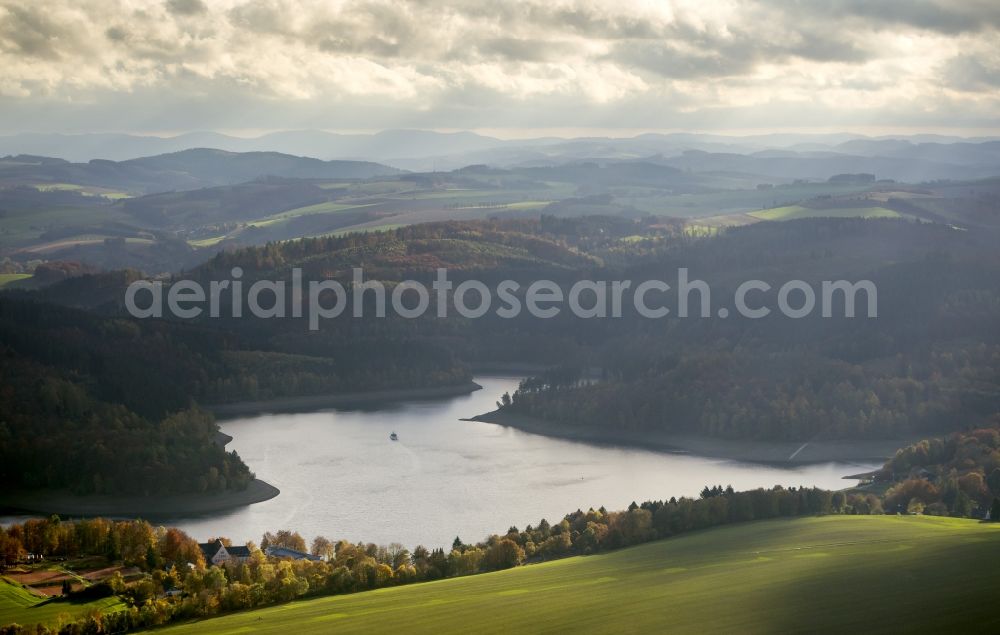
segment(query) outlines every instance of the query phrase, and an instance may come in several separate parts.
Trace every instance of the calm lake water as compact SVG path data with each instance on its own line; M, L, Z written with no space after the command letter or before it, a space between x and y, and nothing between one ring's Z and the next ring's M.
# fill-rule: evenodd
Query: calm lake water
M477 541L515 525L536 524L543 517L554 523L570 511L603 505L612 510L625 508L630 502L697 494L707 484L732 484L735 489L803 485L839 489L849 484L840 477L878 467L866 464L829 463L787 468L558 440L492 424L459 420L494 409L499 396L516 388L518 378L477 377L484 389L465 396L438 401L392 404L380 409L265 415L222 421L221 429L235 438L230 444L261 478L282 490L277 498L235 511L202 518L177 518L162 523L179 526L201 541L221 534L241 543L247 540L259 541L264 530L295 529L310 541L315 536L379 543L399 542L410 548L420 544L431 547L450 545L456 534L466 541ZM400 438L394 443L388 437L394 430Z

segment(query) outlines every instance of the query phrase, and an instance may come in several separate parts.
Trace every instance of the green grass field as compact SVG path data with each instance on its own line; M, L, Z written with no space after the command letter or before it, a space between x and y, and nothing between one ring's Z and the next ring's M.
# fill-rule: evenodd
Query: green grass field
M756 522L699 532L602 555L572 558L494 573L348 595L309 600L170 627L162 631L170 635L213 633L349 633L620 632L624 633L931 632L1000 632L1000 609L996 603L1000 580L1000 526L959 519L885 516L834 516Z
M32 277L32 274L0 274L0 289L14 282L27 279Z
M750 216L763 220L791 220L803 218L835 217L840 218L897 218L901 216L898 212L881 207L835 208L809 208L798 205L794 205L749 213Z
M791 204L823 195L842 196L868 191L868 186L816 183L788 185L766 190L755 190L752 182L730 182L725 178L721 178L712 185L725 189L701 193L677 194L645 188L621 187L614 188L617 202L631 205L642 211L653 214L688 218L726 214L739 214L760 210L762 206L772 207Z
M88 196L98 196L113 200L117 200L132 197L128 193L112 189L93 186L89 186L67 183L34 184L35 189L42 191L77 191Z
M212 247L226 239L229 235L219 235L213 237L198 239L190 239L186 242L193 247L198 248Z
M709 236L718 233L722 228L743 226L759 222L761 220L748 214L724 214L715 216L699 217L695 220L690 220L685 223L684 230L686 234L696 236Z
M86 602L69 602L43 599L18 585L0 577L0 626L15 623L26 626L40 623L50 625L54 624L63 616L72 619L83 617L92 611L109 612L119 609L124 606L120 600L114 597Z
M265 218L250 222L250 224L262 227L272 224L289 220L296 217L310 215L335 213L347 210L358 209L370 206L375 204L352 205L329 202L301 207L274 214Z

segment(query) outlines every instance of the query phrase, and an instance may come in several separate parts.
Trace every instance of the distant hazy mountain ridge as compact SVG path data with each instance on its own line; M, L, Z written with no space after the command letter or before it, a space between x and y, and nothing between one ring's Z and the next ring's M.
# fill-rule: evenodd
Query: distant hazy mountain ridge
M93 159L86 163L73 163L62 160L21 154L0 159L0 185L26 181L58 183L62 182L124 189L131 191L160 192L242 183L267 176L293 178L334 179L359 179L400 174L400 170L376 163L360 161L327 161L272 152L235 153L216 149L196 148L166 154L117 162L104 159Z
M372 134L341 134L315 130L273 132L249 139L212 132L194 132L168 137L105 133L65 135L29 133L0 137L0 155L35 155L57 157L80 163L96 159L122 161L207 147L230 152L269 152L328 160L333 159L374 161L413 171L453 170L474 163L501 167L557 165L575 160L631 160L659 157L667 164L683 169L703 169L707 160L714 168L770 176L793 176L799 178L826 178L860 162L862 170L875 173L881 178L914 181L930 178L976 178L1000 174L1000 140L983 138L974 139L929 135L889 138L876 138L847 134L805 135L783 134L736 136L683 133L665 134L649 133L627 138L583 137L568 139L552 137L504 140L465 131L447 133L418 130L390 130Z

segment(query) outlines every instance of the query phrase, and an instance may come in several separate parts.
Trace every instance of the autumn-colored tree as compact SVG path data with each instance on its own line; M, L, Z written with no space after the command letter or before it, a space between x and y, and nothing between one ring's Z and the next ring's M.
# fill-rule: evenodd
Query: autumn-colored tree
M987 495L987 490L985 480L981 472L973 471L959 477L958 482L959 488L975 501L982 501Z
M270 532L266 532L263 536L261 542L261 549L265 550L269 547L281 547L305 553L307 549L305 540L298 532L294 532L285 528L274 533Z
M0 527L0 569L6 564L11 564L20 560L24 551L23 547L20 540Z
M505 569L514 567L522 563L525 558L525 553L523 548L510 539L504 538L487 549L483 557L481 565L483 570L488 571Z
M196 541L180 529L172 527L166 529L159 541L159 548L160 556L166 564L171 564L175 566L180 566L190 563L199 568L204 568L205 564L204 556Z
M925 505L935 502L940 499L940 493L937 487L925 479L907 479L889 489L886 493L884 499L884 507L891 513L906 511L911 500L915 498Z
M310 553L318 557L328 560L334 557L335 553L335 547L334 543L324 536L316 536L313 541L311 546Z
M398 568L405 565L410 564L410 552L401 544L397 542L393 542L387 546L385 556L386 556L385 563L389 565L394 569Z

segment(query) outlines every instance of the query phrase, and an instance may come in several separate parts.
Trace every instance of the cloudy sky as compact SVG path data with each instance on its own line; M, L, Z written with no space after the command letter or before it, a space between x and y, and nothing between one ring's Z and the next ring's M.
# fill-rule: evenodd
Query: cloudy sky
M799 130L1000 132L1000 3L995 0L713 0L683 1L569 0L485 1L133 0L0 0L0 129L4 131L99 131L168 132L202 129L256 131L299 128L348 129L418 128L507 130L512 136L527 130L573 129L766 131Z

